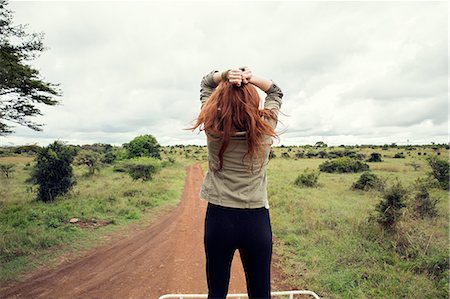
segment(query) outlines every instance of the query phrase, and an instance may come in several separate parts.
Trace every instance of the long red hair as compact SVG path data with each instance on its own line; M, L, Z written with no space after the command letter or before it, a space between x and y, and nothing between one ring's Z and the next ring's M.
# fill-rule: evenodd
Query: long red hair
M243 157L251 162L247 166L253 170L253 163L255 157L260 159L262 169L264 157L264 146L263 142L266 136L278 138L277 134L267 119L277 120L277 114L273 111L265 108L259 110L260 97L255 87L251 84L244 84L237 86L226 81L222 81L204 104L194 126L188 129L194 130L203 124L203 128L199 129L208 133L216 135L218 140L222 142L218 155L220 163L218 171L222 169L224 153L230 142L230 138L238 131L246 131L246 136L248 148L247 152Z

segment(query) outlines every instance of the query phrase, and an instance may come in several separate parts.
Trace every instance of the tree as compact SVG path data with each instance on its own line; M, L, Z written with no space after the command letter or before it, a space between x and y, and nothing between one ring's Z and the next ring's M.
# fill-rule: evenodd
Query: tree
M77 151L73 148L65 145L58 141L55 142L46 147L44 147L40 150L36 159L37 163L33 172L31 182L39 185L38 199L45 202L51 202L59 195L67 193L75 183L75 180L73 176L73 170L71 164Z
M43 124L39 124L32 121L28 118L38 115L42 115L41 111L35 105L41 103L47 105L55 105L59 102L53 97L62 95L57 88L58 84L49 83L42 80L39 71L30 66L28 62L36 58L44 49L42 40L43 38L43 33L34 33L30 34L25 32L26 25L12 25L12 11L5 8L7 5L7 0L0 0L0 136L4 136L13 132L8 122L16 123L27 127L37 131L42 131Z
M152 157L160 159L160 146L155 137L149 134L135 137L129 144L125 144L128 152L128 158L141 157Z
M76 165L85 165L88 167L89 171L89 175L93 175L96 169L99 173L100 171L101 158L102 158L101 154L91 150L81 150L75 158L74 163Z

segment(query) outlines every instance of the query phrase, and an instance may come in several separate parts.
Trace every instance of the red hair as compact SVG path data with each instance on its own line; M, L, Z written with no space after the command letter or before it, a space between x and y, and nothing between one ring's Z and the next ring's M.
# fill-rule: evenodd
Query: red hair
M230 142L230 137L239 131L246 131L248 149L244 157L250 161L249 165L253 171L253 158L258 157L264 162L264 137L269 136L274 137L278 137L274 129L266 119L270 119L277 120L277 114L272 110L265 108L259 110L260 97L255 87L251 84L242 84L240 87L225 81L222 81L204 104L194 126L189 129L194 130L198 127L203 124L203 128L199 129L209 133L218 136L217 140L222 142L218 155L220 163L219 169L217 171L222 169L224 153ZM264 163L261 163L261 169Z

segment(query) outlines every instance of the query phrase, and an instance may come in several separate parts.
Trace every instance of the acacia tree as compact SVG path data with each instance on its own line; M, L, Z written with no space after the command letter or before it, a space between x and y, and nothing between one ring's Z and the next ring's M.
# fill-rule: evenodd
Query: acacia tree
M37 57L39 53L44 50L42 33L26 33L26 25L13 25L12 18L12 11L6 8L8 3L7 0L0 0L0 136L4 136L13 132L8 124L10 122L25 126L37 131L42 131L43 124L39 124L30 120L29 118L38 115L42 115L41 111L35 105L41 103L47 105L54 105L60 103L53 97L62 95L58 89L58 85L43 81L38 70L29 65L29 62Z

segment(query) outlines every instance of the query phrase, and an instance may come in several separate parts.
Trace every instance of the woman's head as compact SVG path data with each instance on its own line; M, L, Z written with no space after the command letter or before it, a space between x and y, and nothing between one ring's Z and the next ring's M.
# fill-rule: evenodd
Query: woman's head
M223 155L229 143L231 136L240 131L246 131L248 150L245 158L250 162L249 165L252 169L254 157L264 159L263 141L265 136L269 136L276 137L277 135L272 127L265 119L265 117L275 119L277 116L273 111L266 109L259 110L260 99L259 95L255 87L251 84L244 84L237 86L226 81L220 83L205 103L199 115L195 124L191 129L194 129L203 124L203 130L214 135L219 136L218 139L222 144L219 152L220 170L223 165Z

